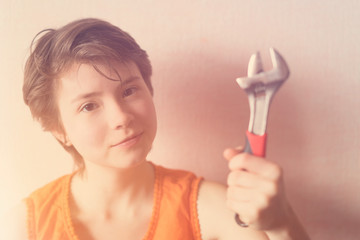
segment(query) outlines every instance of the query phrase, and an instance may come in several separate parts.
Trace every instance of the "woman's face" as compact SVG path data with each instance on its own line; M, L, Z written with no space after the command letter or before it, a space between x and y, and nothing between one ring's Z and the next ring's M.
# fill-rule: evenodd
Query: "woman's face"
M59 138L64 140L67 145L73 145L83 158L86 164L89 160L93 163L105 166L119 168L126 168L134 166L145 160L155 138L157 126L156 115L152 97L135 63L115 64L116 72L107 67L97 66L104 76L94 69L93 65L83 64L75 65L59 79L59 86L57 90L57 98L60 115L65 132ZM113 81L107 78L118 79L121 81Z

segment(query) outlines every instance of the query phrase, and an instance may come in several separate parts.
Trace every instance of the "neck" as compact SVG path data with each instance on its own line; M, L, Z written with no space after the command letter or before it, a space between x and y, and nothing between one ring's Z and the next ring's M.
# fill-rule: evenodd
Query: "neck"
M92 164L87 164L83 176L77 175L74 176L72 182L72 191L74 207L79 213L87 213L106 216L112 212L121 212L139 208L139 205L143 204L148 200L148 202L152 202L154 182L154 171L153 166L149 163L145 161L136 166L125 169L110 168Z

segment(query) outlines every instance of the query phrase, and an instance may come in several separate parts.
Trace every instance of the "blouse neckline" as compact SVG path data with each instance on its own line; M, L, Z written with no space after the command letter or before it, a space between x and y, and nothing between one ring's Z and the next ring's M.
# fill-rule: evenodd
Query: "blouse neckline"
M144 240L151 239L154 234L159 217L160 203L162 191L161 193L161 178L160 169L156 165L149 161L148 162L153 168L155 177L154 181L153 198L153 202L152 213L150 221L148 226L147 231L143 239ZM71 185L72 180L77 171L75 171L68 175L66 181L64 181L63 189L61 199L62 211L65 222L66 228L70 235L71 239L76 240L80 240L76 233L71 215L70 207Z

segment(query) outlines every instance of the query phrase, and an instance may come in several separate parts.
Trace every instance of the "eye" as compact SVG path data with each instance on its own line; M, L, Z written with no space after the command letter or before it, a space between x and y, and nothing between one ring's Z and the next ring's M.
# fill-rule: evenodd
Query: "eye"
M89 112L93 111L99 107L98 104L94 103L88 103L84 105L79 109L83 112Z
M126 88L123 93L123 97L127 97L132 95L136 93L138 89L137 87L129 87L131 88Z

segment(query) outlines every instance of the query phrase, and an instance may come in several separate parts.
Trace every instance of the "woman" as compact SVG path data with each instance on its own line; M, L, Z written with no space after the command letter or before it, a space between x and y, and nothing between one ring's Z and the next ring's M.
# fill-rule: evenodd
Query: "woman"
M189 172L164 168L146 160L156 134L157 122L152 97L153 90L150 80L152 69L147 55L130 35L109 23L96 19L81 19L56 30L45 30L40 38L32 44L33 49L26 65L23 90L24 100L34 116L46 131L50 131L59 142L73 157L78 168L74 173L62 177L33 192L6 220L15 230L9 229L7 239L272 239L308 239L285 197L281 167L264 159L242 153L241 149L228 149L223 152L229 163L228 187L204 180ZM245 228L238 225L233 218L236 212L249 227Z

